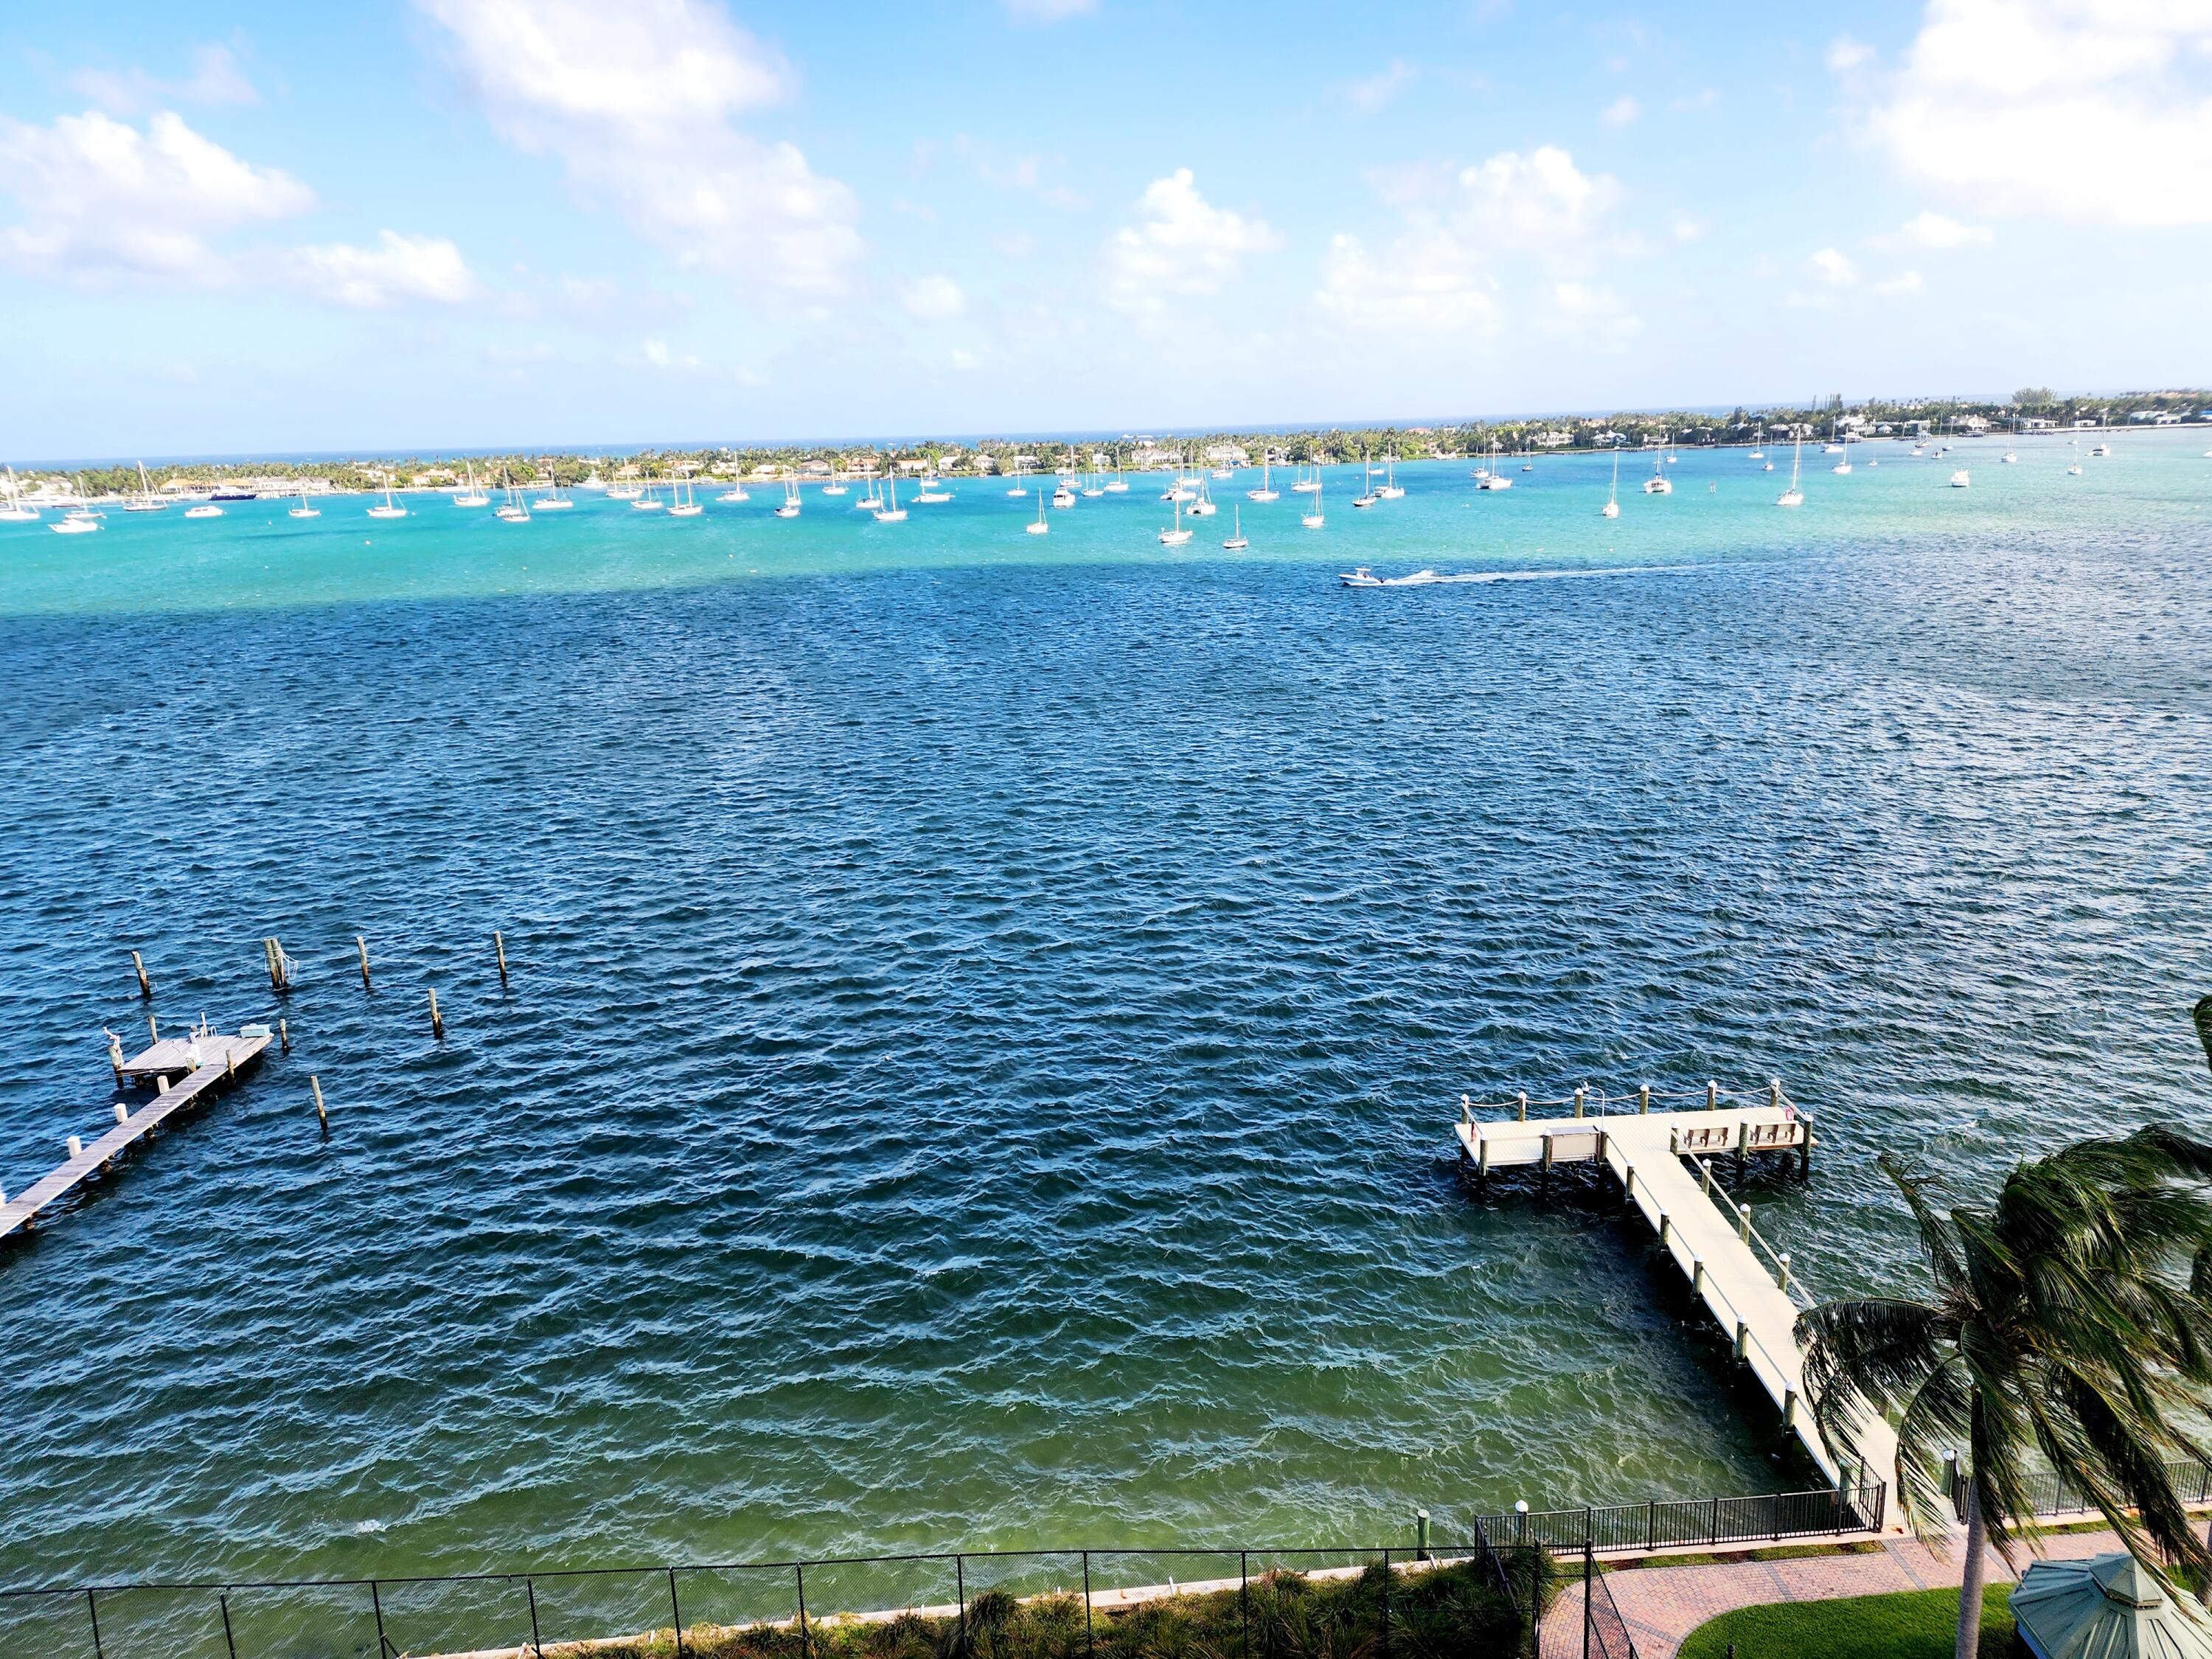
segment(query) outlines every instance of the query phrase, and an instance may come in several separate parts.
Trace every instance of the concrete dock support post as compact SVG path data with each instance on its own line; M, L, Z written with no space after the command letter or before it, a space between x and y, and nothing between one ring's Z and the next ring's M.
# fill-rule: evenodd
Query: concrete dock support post
M142 1000L151 1000L150 984L140 951L134 950L131 952L139 987Z

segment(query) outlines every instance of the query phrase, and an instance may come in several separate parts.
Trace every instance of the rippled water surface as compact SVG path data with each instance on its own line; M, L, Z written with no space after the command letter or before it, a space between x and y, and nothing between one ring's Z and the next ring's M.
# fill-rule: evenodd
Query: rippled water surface
M1449 1159L1459 1096L1783 1079L1826 1127L1813 1181L1760 1187L1761 1222L1820 1290L1899 1282L1910 1249L1870 1159L1883 1146L1963 1182L2087 1129L2212 1103L2185 1007L2212 984L2212 547L2202 443L2134 436L2076 481L2054 447L1972 452L1971 491L1895 448L1784 514L1741 454L1682 457L1677 493L1601 521L1602 465L1562 459L1480 499L1455 465L1407 469L1409 497L1302 536L1293 501L1244 510L1249 555L1163 557L1153 483L1060 516L1044 538L991 486L890 527L815 497L795 526L752 503L684 525L586 501L565 520L507 527L432 499L393 526L338 501L308 528L263 505L211 522L113 518L98 538L0 526L0 1184L15 1192L109 1112L100 1029L144 1030L126 952L145 951L164 1022L273 1017L257 939L275 933L300 963L293 1050L0 1261L0 1578L320 1573L965 1545L1395 1537L1408 1514L1770 1488L1806 1474L1607 1200L1464 1192ZM1350 562L1564 578L1350 592L1333 575Z

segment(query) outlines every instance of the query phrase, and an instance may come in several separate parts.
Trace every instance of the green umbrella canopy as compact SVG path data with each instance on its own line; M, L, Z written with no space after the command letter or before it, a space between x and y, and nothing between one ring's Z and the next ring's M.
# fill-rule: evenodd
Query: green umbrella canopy
M2021 1637L2039 1659L2212 1659L2212 1635L2195 1608L2177 1604L2133 1556L2120 1551L2084 1560L2041 1561L2030 1564L2009 1600Z

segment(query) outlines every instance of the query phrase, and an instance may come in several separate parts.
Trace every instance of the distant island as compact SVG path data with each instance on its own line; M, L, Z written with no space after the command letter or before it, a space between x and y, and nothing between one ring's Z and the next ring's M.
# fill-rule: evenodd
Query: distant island
M1429 426L1329 428L1293 432L1226 429L1198 434L1044 440L1038 437L841 445L742 445L629 452L386 455L318 461L245 460L146 465L127 461L79 469L24 468L16 487L32 499L117 498L149 489L175 497L233 490L253 495L450 489L472 476L479 484L577 484L597 474L610 480L699 475L754 479L885 474L969 476L1060 470L1093 472L1154 470L1178 465L1304 465L1362 460L1415 460L1505 453L1566 453L1667 444L1708 448L1845 429L1870 435L1956 436L1990 431L2193 424L2212 421L2212 391L2182 389L2097 396L2065 396L2031 386L2006 399L1871 399L1848 405L1840 396L1808 406L1738 407L1725 416L1688 410L1620 411L1605 415L1538 416Z

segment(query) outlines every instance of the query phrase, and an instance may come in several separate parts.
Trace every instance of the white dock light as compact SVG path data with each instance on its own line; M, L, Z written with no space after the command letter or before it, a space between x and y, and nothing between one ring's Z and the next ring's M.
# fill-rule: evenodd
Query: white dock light
M67 1139L67 1146L70 1156L74 1158L82 1155L83 1150L81 1137L72 1133Z

